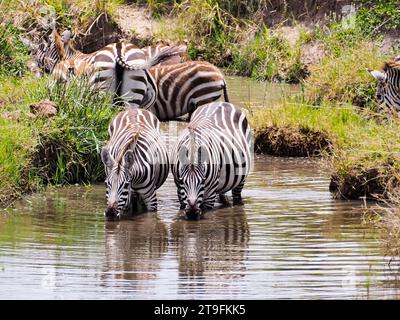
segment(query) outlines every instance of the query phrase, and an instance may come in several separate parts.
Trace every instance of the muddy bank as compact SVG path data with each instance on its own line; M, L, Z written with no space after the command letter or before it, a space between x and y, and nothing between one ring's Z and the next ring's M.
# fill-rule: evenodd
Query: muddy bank
M369 169L358 167L344 173L336 173L332 174L329 189L335 198L345 200L365 198L368 199L377 200L390 199L392 192L400 187L400 182L396 176L392 174L390 167Z
M330 153L332 148L331 142L326 134L319 131L315 131L305 128L298 129L289 127L284 127L270 126L259 129L255 132L255 151L259 153L263 153L276 156L305 157L319 156L323 153Z

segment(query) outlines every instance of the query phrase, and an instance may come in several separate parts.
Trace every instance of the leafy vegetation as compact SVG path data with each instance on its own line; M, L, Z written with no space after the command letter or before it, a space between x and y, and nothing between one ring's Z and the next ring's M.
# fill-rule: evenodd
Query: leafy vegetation
M0 114L1 129L0 134L0 192L2 196L0 200L3 204L19 194L39 189L48 183L57 184L100 181L104 176L104 171L99 154L101 147L108 138L107 128L113 116L118 112L118 108L114 106L110 95L102 92L95 92L80 78L67 84L63 83L55 83L50 78L39 81L33 78L24 80L24 91L17 94L21 95L13 102L4 106L5 113ZM29 104L50 99L57 107L57 114L53 119L44 118L39 115L33 115L30 111ZM17 82L18 87L22 82Z
M391 30L400 29L400 9L398 0L361 0L361 6L358 12L356 19L358 26L367 34L375 34L379 31Z
M20 36L21 32L9 21L2 20L0 23L0 76L5 75L12 76L16 76L20 77L27 71L28 49L21 40ZM0 14L1 19L2 14Z

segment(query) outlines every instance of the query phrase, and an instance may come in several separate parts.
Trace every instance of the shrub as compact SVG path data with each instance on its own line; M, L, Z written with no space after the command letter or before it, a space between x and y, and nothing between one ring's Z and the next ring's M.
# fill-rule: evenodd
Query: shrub
M17 76L22 76L27 70L28 49L21 40L20 36L20 32L11 22L3 20L0 24L0 75ZM0 18L2 18L2 14L0 14Z
M45 127L40 137L40 145L36 153L35 169L41 172L46 181L58 184L85 181L94 182L103 178L104 172L100 157L100 151L108 137L107 128L114 114L119 110L113 105L111 96L103 92L93 92L85 80L77 78L69 83L55 83L51 81L44 86L39 87L30 95L37 101L48 99L57 104L57 115L49 126Z
M381 31L385 31L397 29L400 29L400 11L399 4L398 0L361 0L361 6L358 12L356 17L356 21L358 25L365 33L370 34L374 32Z
M321 64L310 67L311 76L305 82L305 97L307 101L313 104L320 104L326 101L336 101L340 103L345 103L349 102L362 107L368 106L375 108L375 81L366 70L377 68L381 65L384 58L379 52L374 44L366 41L362 41L353 48L342 49L342 51L326 55L322 60Z

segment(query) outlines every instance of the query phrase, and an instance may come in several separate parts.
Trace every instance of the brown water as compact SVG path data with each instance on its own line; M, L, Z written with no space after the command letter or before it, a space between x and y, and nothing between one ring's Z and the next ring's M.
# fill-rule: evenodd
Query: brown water
M230 208L218 208L206 214L205 219L198 221L187 221L179 218L176 191L171 176L158 192L159 208L158 213L148 213L118 222L108 222L104 220L105 196L104 185L74 186L59 189L51 188L45 192L26 197L6 213L0 213L0 299L236 299L278 299L287 298L310 299L389 299L400 297L397 268L388 266L390 259L383 256L377 231L362 222L362 203L333 200L328 190L329 175L322 162L314 160L255 156L253 168L243 192L245 206ZM234 79L229 85L232 100L239 104L249 101L245 94L248 86L252 90L250 104L263 104L265 90L269 90L267 102L280 100L279 86L257 84L245 79ZM165 137L172 142L180 126L172 125L163 127ZM242 95L235 94L242 88Z
M103 185L79 186L50 190L27 198L19 203L3 217L0 226L0 298L87 299L205 299L224 298L262 299L267 298L333 299L398 298L397 272L389 268L389 259L382 256L376 232L362 222L359 202L334 201L328 191L329 179L321 164L302 159L282 159L258 155L243 194L245 205L241 207L216 209L207 213L205 219L198 221L187 221L179 218L176 192L171 177L159 191L160 206L158 213L148 213L118 222L105 222L103 215L105 198Z

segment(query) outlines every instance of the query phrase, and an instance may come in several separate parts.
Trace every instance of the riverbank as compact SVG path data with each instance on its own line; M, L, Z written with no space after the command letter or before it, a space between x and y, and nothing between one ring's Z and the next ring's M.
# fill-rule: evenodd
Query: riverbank
M299 83L303 89L302 95L275 106L266 105L264 110L253 113L256 135L256 150L279 156L301 156L324 155L331 165L332 179L331 190L337 198L387 198L398 183L398 121L378 114L374 96L375 88L374 79L364 70L380 67L386 59L396 51L398 44L393 36L398 27L396 17L391 17L390 2L382 11L360 9L356 15L351 10L339 19L332 17L325 21L310 9L309 23L291 18L278 19L283 13L280 9L274 13L267 3L245 7L239 2L196 0L177 4L155 1L143 6L121 4L116 1L97 1L95 8L88 2L66 2L62 6L50 1L28 2L22 4L6 1L2 5L9 5L14 19L4 19L0 27L5 36L0 42L1 73L0 104L4 110L0 118L3 138L0 147L2 163L0 184L1 198L8 199L39 188L47 183L58 184L99 180L102 175L102 167L98 155L99 147L104 140L109 119L115 110L106 106L109 100L82 98L77 87L49 89L44 82L33 80L27 68L29 58L28 49L22 40L30 32L32 41L39 32L48 32L50 26L55 25L61 30L70 24L80 49L85 49L85 44L93 45L92 37L106 24L100 43L119 37L126 37L138 44L149 44L161 39L173 42L188 41L190 58L207 60L223 68L227 74L245 75L260 80ZM57 115L50 120L31 115L30 105L49 98L57 107ZM380 30L375 19L391 18L390 30ZM18 140L10 132L13 127L21 133ZM104 113L96 113L96 104L102 105ZM63 128L65 120L70 121L71 127ZM140 17L138 24L132 24L130 20ZM94 170L87 164L94 160ZM83 117L92 116L85 124ZM288 6L295 12L294 2ZM86 30L92 30L93 34L87 34Z
M61 185L75 183L89 183L104 180L104 171L99 154L108 137L107 129L112 117L120 110L112 104L111 96L101 92L93 92L84 81L80 80L73 81L67 85L63 84L57 84L49 77L38 79L27 73L23 78L17 81L6 77L1 78L2 83L10 83L1 87L0 94L0 100L4 104L0 113L0 207L6 207L26 193L42 190L47 185Z
M322 155L330 163L331 173L331 179L330 190L336 198L345 199L358 199L363 198L380 200L384 198L388 199L400 185L400 137L398 133L400 128L400 119L389 119L373 118L373 114L368 111L360 112L356 107L349 104L338 107L334 105L313 106L308 104L292 102L287 102L269 108L259 109L253 115L253 124L256 128L255 149L270 154L275 154L278 150L278 155L305 156ZM277 136L270 137L270 131L281 133ZM281 155L279 150L284 150Z

